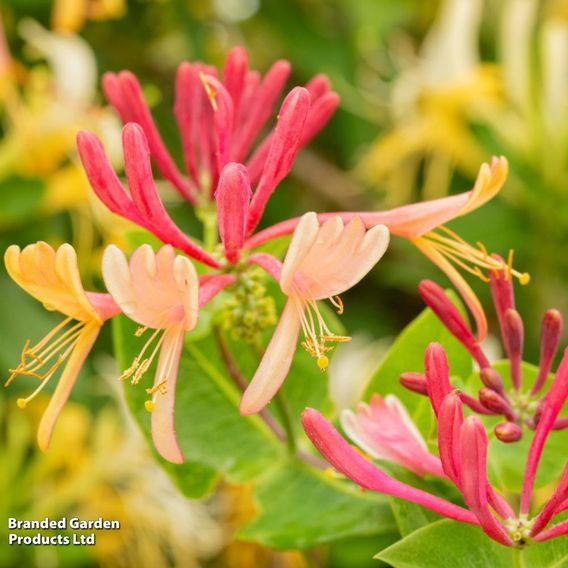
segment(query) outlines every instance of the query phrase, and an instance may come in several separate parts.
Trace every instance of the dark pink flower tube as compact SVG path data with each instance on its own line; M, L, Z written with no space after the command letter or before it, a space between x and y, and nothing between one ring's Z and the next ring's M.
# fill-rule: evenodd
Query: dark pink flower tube
M215 195L217 204L219 232L222 240L227 260L232 263L237 262L245 239L247 214L252 193L246 168L242 165L231 162L225 166L221 174Z
M556 355L563 327L563 322L561 314L556 309L551 309L546 312L542 321L540 355L540 360L539 373L531 390L532 395L538 393L544 384L550 371L555 355Z
M305 432L321 454L333 467L363 488L394 496L416 503L447 517L463 522L478 524L474 515L470 512L445 500L405 484L389 476L365 458L348 444L329 422L316 410L308 408L302 413L302 421Z
M536 473L545 442L568 396L568 348L564 352L563 358L557 371L555 377L543 403L539 421L530 447L525 470L525 474L521 497L521 514L527 514L529 511Z
M488 497L489 483L487 477L487 437L484 426L476 416L470 416L464 422L461 428L460 440L461 446L461 489L466 503L475 514L483 530L488 536L506 546L510 546L512 542L505 528L493 515L489 507Z
M453 390L449 380L449 370L446 356L443 347L437 343L430 343L425 352L425 374L428 392L432 406L437 417L442 402L447 395Z

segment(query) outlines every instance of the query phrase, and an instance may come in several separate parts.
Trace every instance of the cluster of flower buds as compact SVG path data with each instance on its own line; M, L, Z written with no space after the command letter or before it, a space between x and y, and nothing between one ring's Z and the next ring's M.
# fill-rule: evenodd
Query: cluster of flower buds
M491 291L501 331L501 335L510 370L510 389L498 371L493 367L466 321L442 288L433 282L426 280L420 283L419 292L426 303L450 332L468 350L479 369L479 374L483 387L479 390L477 399L461 391L460 396L463 403L479 414L503 416L506 420L495 427L495 436L506 443L518 441L523 436L523 425L534 430L539 420L543 400L540 395L550 373L562 333L562 316L556 309L546 311L542 321L539 371L534 383L527 389L523 383L523 358L524 326L520 315L516 309L512 279L506 270L492 270L490 274ZM428 381L423 373L410 372L401 374L401 382L406 388L424 395L428 394L427 387ZM553 428L558 429L568 427L568 421L561 417Z
M404 499L419 504L451 519L480 526L489 537L503 545L522 548L533 541L538 542L568 534L568 521L562 520L547 528L554 517L568 509L568 463L558 484L547 503L534 515L531 506L536 474L545 443L568 396L568 350L566 351L546 397L542 403L540 416L528 454L518 513L490 483L487 473L488 438L484 423L476 416L464 417L464 407L461 395L450 386L449 369L443 348L437 344L431 344L425 353L426 390L437 421L439 457L429 454L420 435L400 406L376 397L367 405L360 406L357 413L342 416L342 425L351 438L371 455L394 462L420 475L429 474L450 480L462 494L466 508L397 480L384 472L359 451L351 446L319 412L309 408L304 411L302 418L304 428L309 438L324 458L337 470L363 488Z

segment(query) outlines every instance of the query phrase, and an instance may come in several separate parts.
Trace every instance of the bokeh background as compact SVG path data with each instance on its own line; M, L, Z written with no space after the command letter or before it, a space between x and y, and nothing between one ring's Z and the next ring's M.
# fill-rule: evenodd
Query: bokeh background
M97 204L79 167L74 144L76 131L85 126L100 133L120 169L120 124L101 96L100 77L104 71L130 69L138 76L169 148L180 148L171 110L175 71L182 60L203 60L220 66L232 45L247 47L252 67L263 70L280 57L294 64L290 85L305 83L315 73L327 72L343 103L324 132L300 153L293 170L270 202L263 225L309 210L382 209L470 189L481 162L503 153L510 161L511 175L499 198L451 226L470 242L482 241L488 249L505 255L514 248L516 266L532 275L531 285L519 291L518 306L526 321L528 360L537 353L540 313L551 306L566 312L568 273L568 111L568 0L175 0L8 0L1 5L0 68L0 246L46 240L55 245L70 241L78 250L87 284L100 288L98 268L102 247L109 242L122 243L128 226ZM255 512L248 488L225 485L206 501L194 502L183 498L167 475L152 460L146 444L124 410L119 394L109 332L106 328L63 416L50 453L42 456L34 447L35 411L20 412L13 403L20 393L16 384L1 395L0 517L41 518L75 514L88 518L101 515L122 520L123 531L102 535L96 548L6 548L5 521L0 522L0 566L377 566L370 558L377 550L376 540L339 543L304 554L276 552L234 540L233 533ZM415 287L426 276L446 285L446 279L403 239L394 239L387 255L366 281L345 296L345 324L357 338L346 365L373 365L395 335L423 308ZM24 340L39 338L51 324L51 316L10 281L3 270L0 276L0 368L7 370L17 359ZM166 185L161 191L180 223L189 230L199 225ZM487 286L472 282L484 302L489 299Z

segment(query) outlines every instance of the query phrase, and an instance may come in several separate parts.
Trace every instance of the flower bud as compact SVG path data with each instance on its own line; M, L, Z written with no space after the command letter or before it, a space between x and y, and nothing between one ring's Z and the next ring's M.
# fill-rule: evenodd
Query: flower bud
M400 382L403 386L409 390L422 395L428 395L426 378L425 378L424 374L415 372L405 372L400 374Z
M505 315L504 340L506 349L510 362L511 377L513 386L516 390L520 389L522 380L521 369L524 335L524 327L521 317L517 311L513 309L508 309Z
M419 293L427 305L436 315L452 335L458 339L471 354L481 368L489 367L489 362L480 348L472 331L456 307L451 301L442 288L432 281L424 280L419 283Z
M550 371L554 357L555 357L562 332L563 324L562 316L557 310L551 309L546 312L542 322L541 335L540 358L539 374L531 390L531 394L535 394L541 389L545 382Z
M502 379L499 373L492 367L488 367L480 370L480 376L481 380L486 387L495 391L501 394L505 393Z
M508 421L496 425L494 431L496 437L501 441L505 443L511 443L519 441L522 437L522 431L521 427L517 424L513 422Z
M501 414L505 416L510 420L514 420L514 414L510 405L507 400L493 390L488 388L482 388L479 392L479 400L485 407L497 414Z

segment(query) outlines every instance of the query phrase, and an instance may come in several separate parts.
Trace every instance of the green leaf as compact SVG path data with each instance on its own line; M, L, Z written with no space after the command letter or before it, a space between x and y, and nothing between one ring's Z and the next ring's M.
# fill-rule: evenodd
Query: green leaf
M465 349L446 329L430 309L426 309L403 330L385 355L366 389L365 399L369 399L373 393L396 395L405 405L423 433L428 434L433 426L433 417L427 399L402 387L399 381L400 373L408 371L422 372L424 368L424 353L429 343L438 342L444 347L448 359L451 375L463 378L470 377L472 366L471 356ZM456 305L460 306L455 293L449 290L448 294Z
M414 503L402 499L394 498L390 498L390 503L397 527L402 537L407 536L413 532L431 523L440 517L434 513Z
M393 531L394 522L387 500L379 495L362 491L353 485L341 480L331 478L321 471L291 459L281 467L274 468L261 479L255 489L255 496L260 512L259 516L240 530L238 537L247 540L255 540L274 548L305 548L347 537L382 534Z
M414 532L405 538L379 553L376 557L396 568L438 568L442 567L477 568L512 568L512 550L497 543L486 536L479 527L463 524L448 520L442 520L429 525Z
M520 567L525 568L564 568L568 567L568 538L564 537L559 537L543 543L533 544L524 549L520 555Z
M38 212L43 194L44 182L38 178L11 177L0 181L0 193L2 196L2 206L0 209L0 226L5 227L24 221Z

